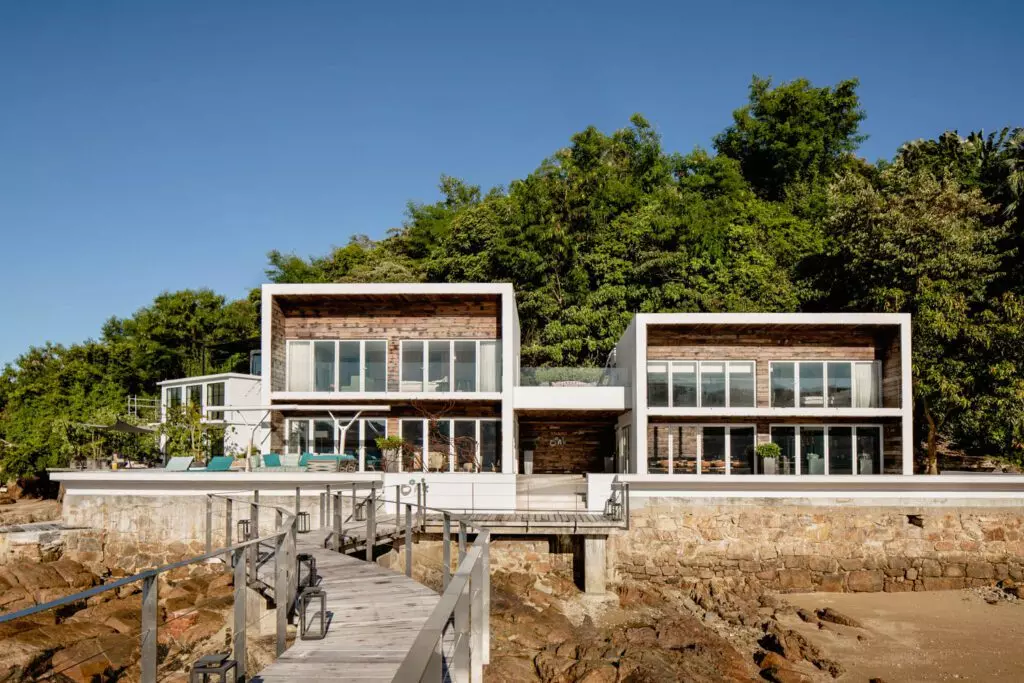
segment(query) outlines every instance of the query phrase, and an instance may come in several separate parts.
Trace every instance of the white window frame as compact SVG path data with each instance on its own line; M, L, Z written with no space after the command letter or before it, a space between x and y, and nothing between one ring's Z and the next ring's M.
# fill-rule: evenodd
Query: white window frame
M201 420L208 423L219 424L225 422L226 416L216 420L210 419L207 413L207 408L221 408L220 412L227 413L229 400L229 382L223 379L163 387L161 408L162 422L167 420L167 410L170 406L169 394L173 391L179 392L180 401L179 406L183 408L190 405L188 388L200 386L200 398L199 407ZM217 406L208 406L208 387L212 384L224 384L224 404Z
M752 429L754 437L754 446L757 447L757 425L752 423L736 424L724 424L702 423L697 425L700 431L697 441L697 472L695 476L706 476L711 477L732 476L731 469L731 441L730 436L732 428L743 429ZM725 428L725 459L726 467L724 475L718 474L703 473L703 433L705 428ZM673 474L673 459L670 450L669 473ZM671 432L670 434L670 446L671 444Z
M398 368L399 390L405 393L418 393L441 394L457 393L462 394L485 393L501 393L501 388L496 392L484 392L480 391L481 383L481 343L496 343L499 363L502 362L501 356L502 346L499 339L484 339L450 338L448 339L400 339ZM474 392L455 390L455 355L454 346L455 342L475 342L475 363ZM448 343L448 362L449 392L428 391L429 343ZM420 389L413 391L405 391L402 386L404 379L403 375L405 346L408 343L422 343L423 351L420 375ZM497 377L497 382L500 388L502 383L500 370Z
M648 407L689 408L702 408L702 364L722 364L724 368L726 400L725 406L716 406L712 408L752 408L757 407L757 361L752 359L704 360L680 359L653 359L647 361L647 372L650 376L650 365L655 364L666 364L668 399L668 406L650 406ZM695 368L697 406L675 406L673 387L674 364L685 364L693 364ZM753 391L754 401L752 406L732 406L730 381L733 363L738 364L748 363L752 366L751 371L753 379Z
M313 423L317 421L326 421L333 422L333 430L336 454L343 453L344 447L342 427L351 421L347 418L333 418L328 415L285 419L284 444L284 452L289 455L302 455L289 450L290 435L292 430L292 424L303 422L307 424L308 452L317 455L321 455L314 450L314 430ZM358 429L358 442L361 444L358 449L358 472L365 472L365 429L365 422L369 421L380 422L384 423L384 439L389 435L388 419L384 417L361 417L352 420L349 429ZM401 458L399 458L399 471L401 471Z
M859 458L856 451L857 435L859 429L867 431L872 430L877 430L878 434L880 453L879 474L884 474L885 449L884 432L884 424L859 423L855 424L821 424L805 423L797 424L773 423L769 426L769 438L773 443L772 434L775 428L795 428L794 454L795 458L794 476L802 476L801 465L801 430L807 428L822 429L824 436L824 476L831 476L829 433L832 428L851 428L851 443L853 464L851 474L839 474L833 475L842 477L855 476L872 476L860 474Z
M455 416L447 417L437 421L445 421L449 423L449 439L447 459L448 465L447 472L455 473L454 428L454 421L473 421L475 425L475 448L474 459L482 464L482 452L481 423L490 422L500 423L502 418L491 418L461 417ZM422 426L422 441L418 445L421 450L421 471L428 472L429 443L429 418L399 418L398 436L402 434L402 425L407 422L420 422ZM502 456L500 445L496 456L498 468L495 472L500 472L501 456ZM506 435L502 433L500 438L504 439ZM487 471L481 469L480 474Z
M286 354L285 381L287 390L289 377L289 360L291 356L291 345L297 343L307 343L311 345L307 370L309 374L310 393L351 395L361 393L380 394L387 393L389 366L388 340L384 339L373 338L369 339L286 339ZM340 381L340 346L341 342L359 343L359 362L360 370L358 391L342 391ZM315 389L315 343L334 343L334 391L319 391ZM369 342L383 343L385 349L384 390L378 391L366 391L366 374L367 370L366 353L366 345Z
M857 391L855 364L871 363L874 370L873 374L876 387L875 399L878 408L882 406L882 363L878 360L826 359L811 359L789 360L780 359L769 361L768 392L769 406L775 409L772 385L773 368L776 363L790 363L794 365L794 408L799 409L801 396L800 391L800 363L821 363L823 367L822 377L823 385L823 408L828 408L828 364L833 363L845 363L850 365L851 389L851 407L835 408L841 410L863 410L867 408L855 406Z

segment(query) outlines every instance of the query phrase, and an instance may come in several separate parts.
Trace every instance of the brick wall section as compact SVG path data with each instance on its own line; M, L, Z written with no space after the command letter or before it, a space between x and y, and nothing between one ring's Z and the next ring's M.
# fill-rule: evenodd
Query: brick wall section
M534 474L577 474L591 472L604 472L604 458L613 456L615 451L615 423L609 420L586 422L537 421L521 418L519 422L519 448L534 451Z
M670 326L652 326L648 332L648 360L756 360L756 379L757 407L769 407L770 384L769 365L770 361L811 360L884 360L889 341L881 342L874 332L849 329L806 331L798 329L747 332L739 334L735 332L694 332Z
M768 587L784 591L895 591L954 589L991 584L1002 579L1024 580L1024 507L992 507L803 505L779 500L754 500L723 505L713 501L652 498L644 508L634 507L630 531L610 536L609 563L619 579L630 578L672 584L691 579L754 577ZM909 515L917 515L921 526L910 523Z

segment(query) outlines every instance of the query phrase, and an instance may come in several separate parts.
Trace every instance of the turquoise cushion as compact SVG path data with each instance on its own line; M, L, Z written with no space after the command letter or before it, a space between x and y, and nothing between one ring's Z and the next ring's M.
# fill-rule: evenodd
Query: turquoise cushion
M311 453L306 452L302 454L299 460L299 467L305 467L308 463L309 459L315 456Z
M217 456L212 458L208 461L206 471L226 472L230 470L234 460L234 458L230 456Z
M281 467L281 458L279 454L273 453L262 454L263 466L266 467Z

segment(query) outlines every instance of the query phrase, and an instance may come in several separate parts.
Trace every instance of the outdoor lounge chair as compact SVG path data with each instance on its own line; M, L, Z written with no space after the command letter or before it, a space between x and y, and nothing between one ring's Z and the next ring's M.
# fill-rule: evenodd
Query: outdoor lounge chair
M180 457L171 457L167 462L164 468L167 471L179 472L188 470L193 462L194 458L190 456L184 456Z
M338 455L310 455L307 460L306 466L306 470L310 472L336 472L340 471L342 456Z
M276 453L269 453L261 455L262 463L262 467L267 468L279 468L282 464L280 455Z
M220 472L225 472L230 471L235 458L228 456L217 456L211 458L208 462L205 471Z

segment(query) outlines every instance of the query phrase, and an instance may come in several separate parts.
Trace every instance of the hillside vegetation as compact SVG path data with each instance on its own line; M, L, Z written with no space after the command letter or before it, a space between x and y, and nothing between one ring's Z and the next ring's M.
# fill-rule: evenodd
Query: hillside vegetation
M664 150L655 128L640 115L610 134L588 126L526 177L487 190L453 177L441 176L439 202L408 205L406 222L379 241L356 235L345 245L309 258L272 251L266 273L273 282L502 281L516 284L525 365L601 365L634 313L665 311L862 311L913 313L915 420L923 448L933 456L938 441L975 453L1022 460L1024 449L1024 263L1019 252L1024 238L1024 131L1019 128L963 136L954 131L904 144L890 159L871 164L856 156L863 116L855 79L820 88L802 79L781 84L754 77L747 101L708 148L681 153ZM0 467L11 477L64 463L90 439L75 423L109 421L124 410L126 396L155 394L157 380L193 373L243 369L247 358L224 344L258 336L258 298L230 302L208 290L165 293L129 318L108 320L98 339L70 346L34 346L4 370L0 384ZM126 438L121 453L149 447Z

